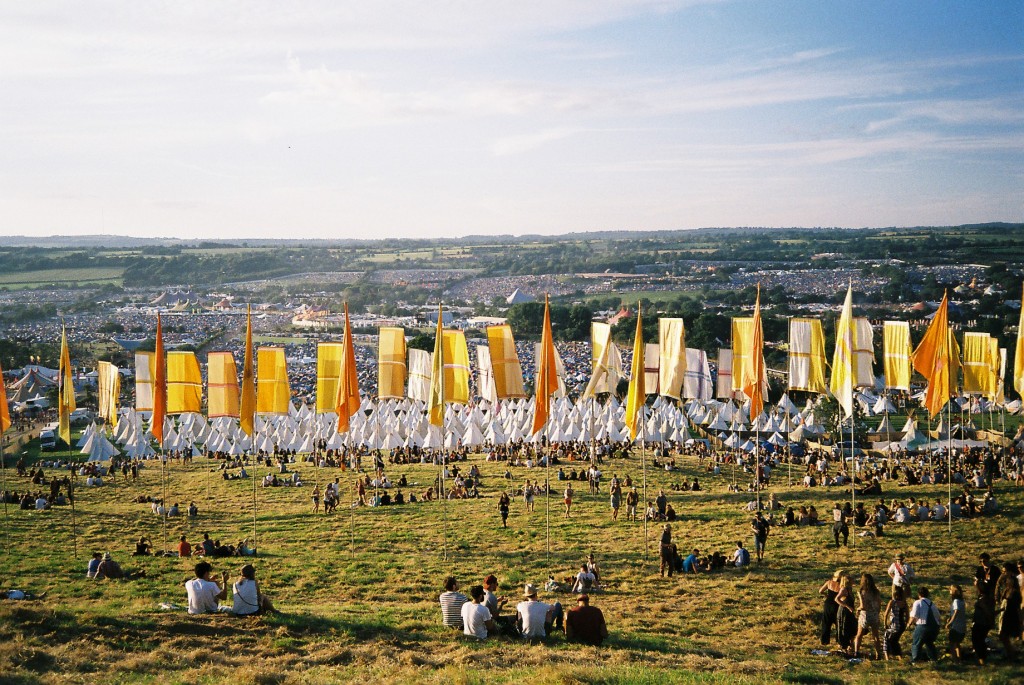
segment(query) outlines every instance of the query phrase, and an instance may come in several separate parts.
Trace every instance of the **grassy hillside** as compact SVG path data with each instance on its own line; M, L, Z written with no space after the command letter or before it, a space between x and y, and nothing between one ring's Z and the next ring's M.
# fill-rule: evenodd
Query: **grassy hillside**
M0 601L0 681L13 682L321 682L362 679L378 682L539 682L543 683L662 682L1013 682L1020 670L997 659L985 669L949 662L925 666L813 656L820 600L816 589L837 568L872 572L885 588L885 570L898 549L917 566L920 582L939 589L954 581L969 586L977 554L988 549L999 561L1020 557L1022 491L999 485L1002 515L956 523L951 535L943 523L890 526L884 539L857 538L855 547L834 550L827 527L774 530L764 565L692 577L660 578L657 566L657 523L648 530L650 554L645 561L644 525L610 518L606 494L587 496L585 483L575 485L578 502L569 521L561 513L561 485L552 478L549 555L543 497L532 515L514 500L508 529L501 529L496 506L504 468L474 456L484 475L481 500L407 504L377 509L350 509L352 474L299 465L304 487L258 488L258 577L284 614L250 619L216 616L189 617L182 611L160 611L159 602L183 604L192 561L171 558L130 559L133 540L147 534L158 547L171 546L183 532L196 544L204 531L230 543L253 534L251 481L222 481L201 457L192 465L171 464L165 481L168 501L199 504L198 520L174 519L164 527L146 504L132 503L140 495L160 496L165 487L156 462L134 482L78 490L76 559L69 510L6 512L0 569L5 585L47 595L40 601ZM568 645L561 638L534 647L501 637L478 645L441 627L437 598L444 576L455 573L466 589L494 571L513 606L525 581L542 585L549 573L566 577L591 550L597 555L606 589L592 601L606 613L612 636L603 648ZM648 495L698 475L706 491L667 494L682 518L673 528L680 549L732 551L735 539L749 540L746 494L727 494L730 472L714 478L686 458L681 472L648 469ZM126 569L145 567L146 578L130 582L86 580L83 572L91 550L111 550ZM842 492L784 486L781 480L774 490L785 505L815 504L824 516ZM334 515L310 514L311 486L337 477L344 487L343 505ZM404 473L419 495L437 472L428 465L388 466L392 479ZM888 487L885 497L945 499L944 486ZM604 465L604 473L641 479L640 454ZM238 577L239 559L217 560L214 568ZM518 468L514 483L545 477L543 472ZM949 609L944 589L935 595L941 610ZM27 483L6 472L19 491ZM553 597L572 606L570 595Z

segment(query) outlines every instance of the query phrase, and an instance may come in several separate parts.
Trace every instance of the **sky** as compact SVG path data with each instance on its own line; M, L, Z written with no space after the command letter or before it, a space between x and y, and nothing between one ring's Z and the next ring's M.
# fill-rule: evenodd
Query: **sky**
M639 0L295 0L92 2L34 0L0 3L0 235L110 234L183 238L425 238L496 234L556 234L581 231L682 229L715 226L912 226L1024 220L1024 1Z

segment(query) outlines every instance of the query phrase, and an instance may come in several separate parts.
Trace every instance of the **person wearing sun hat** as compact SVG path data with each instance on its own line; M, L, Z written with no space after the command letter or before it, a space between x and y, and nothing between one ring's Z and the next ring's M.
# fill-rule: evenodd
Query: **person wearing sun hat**
M524 600L517 605L518 620L522 637L528 639L541 639L546 638L553 628L560 630L563 616L560 603L549 604L539 601L537 595L537 587L528 582L523 589Z
M905 562L905 556L903 552L898 552L895 557L894 561L887 570L888 574L892 579L892 588L899 587L902 591L904 597L910 597L911 588L911 584L916 575L913 567Z

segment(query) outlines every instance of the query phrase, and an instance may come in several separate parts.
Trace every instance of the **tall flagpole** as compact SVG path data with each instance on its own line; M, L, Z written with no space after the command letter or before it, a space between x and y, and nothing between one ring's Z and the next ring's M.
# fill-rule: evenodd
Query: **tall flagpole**
M439 303L437 335L441 337L436 343L440 359L437 366L440 372L439 387L440 396L438 400L440 405L441 421L440 432L441 436L439 494L442 499L443 519L443 557L446 562L448 558L447 550L448 546L448 524L447 497L445 485L446 460L445 443L445 368L443 334L444 330L443 323L443 309L441 303Z
M853 508L854 525L853 546L856 547L856 516L855 512L856 502L856 481L857 465L855 453L854 428L854 414L851 412L850 421L850 445L851 467L852 474L851 481L851 505Z
M649 559L648 518L646 512L647 500L647 485L646 462L646 447L644 419L644 405L640 405L640 411L641 433L641 452L645 509L644 516L644 558L645 562Z
M947 479L948 499L947 503L948 517L948 531L951 535L952 529L952 499L951 495L952 489L951 475L952 455L952 432L951 429L947 431ZM947 404L947 421L950 422L950 417L952 398Z

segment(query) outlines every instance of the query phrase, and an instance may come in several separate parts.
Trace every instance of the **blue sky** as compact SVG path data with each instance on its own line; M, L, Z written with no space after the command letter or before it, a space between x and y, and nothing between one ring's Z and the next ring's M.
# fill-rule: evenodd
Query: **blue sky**
M0 5L0 234L34 235L104 233L153 236L378 238L731 226L901 226L1024 219L1024 2L764 2L627 0L297 2L33 2Z

